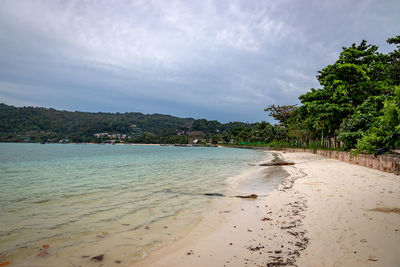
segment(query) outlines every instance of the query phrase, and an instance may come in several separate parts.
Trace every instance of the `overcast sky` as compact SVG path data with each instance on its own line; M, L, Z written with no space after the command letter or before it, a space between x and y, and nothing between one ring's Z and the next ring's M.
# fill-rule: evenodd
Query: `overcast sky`
M343 46L348 46L363 39L379 46L382 53L395 49L385 43L386 39L400 34L400 1L394 0L302 0L254 0L234 1L211 0L155 1L148 0L126 1L75 1L69 0L29 1L1 0L0 5L0 102L18 106L40 106L66 110L120 112L162 113L183 117L216 119L222 122L233 121L254 121L269 120L263 109L269 104L295 104L299 95L319 85L315 77L318 70L335 61Z

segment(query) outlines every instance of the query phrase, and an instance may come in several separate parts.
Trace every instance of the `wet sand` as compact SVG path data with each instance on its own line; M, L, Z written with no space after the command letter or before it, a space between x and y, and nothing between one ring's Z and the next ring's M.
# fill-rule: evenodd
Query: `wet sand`
M143 261L132 266L289 266L294 264L298 266L400 266L400 177L395 175L322 157L314 154L304 153L283 153L279 156L296 164L292 166L265 167L272 171L282 168L288 173L288 177L273 193L254 199L225 198L199 225L184 238L152 254Z

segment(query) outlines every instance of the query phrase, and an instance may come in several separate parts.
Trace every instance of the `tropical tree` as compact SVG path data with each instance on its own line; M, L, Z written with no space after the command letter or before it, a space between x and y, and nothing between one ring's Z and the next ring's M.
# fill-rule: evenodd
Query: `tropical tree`
M269 112L269 116L273 117L276 120L283 126L287 126L289 119L294 115L294 111L297 109L297 105L281 105L283 106L277 105L269 105L268 107L264 109L264 111Z
M371 96L363 103L356 108L354 114L344 120L342 124L339 136L340 140L344 143L345 148L350 149L356 146L358 141L363 137L364 133L369 130L376 120L376 118L382 115L382 110L384 106L385 97L382 95L378 96Z
M389 98L384 102L384 106L381 111L382 115L377 117L374 121L372 125L365 133L357 145L357 152L364 152L373 153L378 148L392 149L396 149L400 148L400 85L395 88L394 96Z
M322 86L322 89L313 89L299 97L302 104L300 113L305 121L305 124L313 131L316 136L326 137L336 137L338 135L340 127L345 119L352 116L356 108L370 97L386 94L390 94L393 90L392 81L389 74L387 66L388 56L377 52L378 47L374 45L368 45L366 41L362 41L359 45L353 44L349 47L344 47L337 61L333 64L322 69L316 77Z

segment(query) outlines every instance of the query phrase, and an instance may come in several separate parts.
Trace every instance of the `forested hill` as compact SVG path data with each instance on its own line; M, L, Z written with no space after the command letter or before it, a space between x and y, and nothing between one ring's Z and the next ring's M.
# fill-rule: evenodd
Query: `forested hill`
M4 104L0 104L0 141L4 142L9 141L23 141L42 142L50 140L59 141L65 139L75 142L94 142L109 139L106 135L98 137L94 135L104 133L126 135L125 139L129 139L133 142L137 142L156 143L161 141L161 135L164 140L174 143L184 142L184 136L189 132L201 132L205 137L229 131L235 128L242 127L251 127L251 124L239 122L234 122L223 124L215 120L209 121L204 119L180 118L168 115L156 114L128 113L100 113L78 112L62 111L53 109L32 107L15 107Z

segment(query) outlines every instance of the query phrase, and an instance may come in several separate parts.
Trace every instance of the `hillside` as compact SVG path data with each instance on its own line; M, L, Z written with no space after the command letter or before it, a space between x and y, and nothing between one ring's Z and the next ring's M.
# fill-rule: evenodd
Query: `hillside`
M210 138L214 134L230 131L235 128L242 127L249 128L252 124L237 122L223 124L217 121L210 121L203 119L196 120L192 118L180 118L168 115L159 114L125 113L101 113L79 112L62 111L53 109L32 107L16 107L4 104L0 104L0 141L5 142L17 142L21 141L40 142L51 140L55 142L65 139L75 142L98 142L117 137L117 139L126 139L125 141L135 142L156 143L160 142L162 137L164 142L178 143L185 142L185 136L189 132L196 132Z

